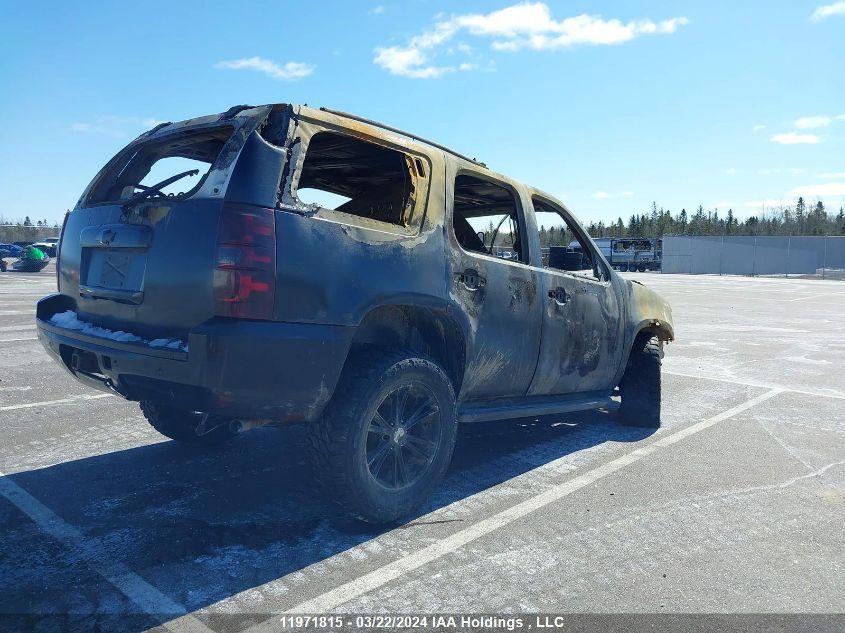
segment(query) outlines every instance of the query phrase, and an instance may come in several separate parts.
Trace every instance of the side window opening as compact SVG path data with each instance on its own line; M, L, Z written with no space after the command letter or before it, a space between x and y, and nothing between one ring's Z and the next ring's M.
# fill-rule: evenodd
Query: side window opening
M537 227L539 232L543 266L547 268L569 272L574 275L596 280L605 280L606 276L604 269L596 259L590 246L572 226L560 210L539 198L533 197L532 201L534 208Z
M520 211L513 191L507 187L485 180L467 175L458 175L455 181L454 194L453 227L456 238L464 250L511 259L524 263L528 261L520 229L523 225L520 221Z
M92 203L110 202L128 199L138 192L170 177L197 168L198 174L185 177L163 188L162 192L169 196L179 197L191 194L198 188L232 133L231 127L225 126L211 129L191 130L167 136L159 140L144 143L117 161L96 185L89 195L88 201Z
M412 222L416 195L416 170L410 157L401 152L352 137L330 132L318 132L309 141L295 196L301 202L360 217L406 227Z

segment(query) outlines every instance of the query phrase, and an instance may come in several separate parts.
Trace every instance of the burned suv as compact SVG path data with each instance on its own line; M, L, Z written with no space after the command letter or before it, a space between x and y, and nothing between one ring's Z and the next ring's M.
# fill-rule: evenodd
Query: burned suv
M449 465L458 424L562 413L609 406L612 396L620 395L619 416L625 423L657 427L660 420L660 370L663 342L674 338L670 307L656 293L615 273L566 207L550 195L491 171L482 163L414 135L342 112L285 104L234 108L222 114L160 125L134 140L98 173L64 221L57 265L58 292L40 300L37 310L38 336L49 353L81 382L137 402L152 426L175 441L217 444L259 425L307 424L316 480L350 513L372 522L390 521L411 513L430 493ZM541 230L563 244L578 243L581 248L549 251L540 241Z

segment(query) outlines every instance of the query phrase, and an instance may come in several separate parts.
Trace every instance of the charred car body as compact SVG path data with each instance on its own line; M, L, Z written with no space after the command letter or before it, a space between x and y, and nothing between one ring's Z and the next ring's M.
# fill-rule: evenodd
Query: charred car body
M367 520L388 521L408 514L427 496L449 465L458 423L542 415L606 406L618 388L624 422L659 426L662 343L673 339L671 309L655 292L617 276L564 205L547 194L490 171L484 165L421 138L344 113L301 106L236 107L223 114L162 125L140 136L102 168L65 220L57 262L58 292L38 302L38 335L47 350L81 382L138 401L151 424L170 438L195 443L218 443L254 425L308 423L317 480L350 512ZM536 217L552 214L575 235L585 253L571 271L543 267ZM514 259L496 258L488 245L497 239L482 230L491 225L513 243ZM159 182L164 165L176 174Z

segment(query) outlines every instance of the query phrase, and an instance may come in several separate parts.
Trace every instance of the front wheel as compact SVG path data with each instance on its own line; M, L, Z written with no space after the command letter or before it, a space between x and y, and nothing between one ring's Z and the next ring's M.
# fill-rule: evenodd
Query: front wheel
M661 362L663 352L660 341L649 333L641 333L635 340L626 369L619 386L621 401L620 413L623 424L650 428L659 428L661 421Z
M315 479L325 493L347 512L365 521L376 523L391 522L408 515L424 501L443 476L450 462L455 442L457 426L454 389L445 372L431 360L407 353L371 353L352 360L345 369L331 401L318 422L312 424L309 435Z

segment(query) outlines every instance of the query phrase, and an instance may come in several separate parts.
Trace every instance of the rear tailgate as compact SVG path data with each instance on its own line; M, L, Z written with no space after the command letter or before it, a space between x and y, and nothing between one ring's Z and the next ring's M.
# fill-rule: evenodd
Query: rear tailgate
M214 277L221 211L231 200L226 196L242 151L257 134L256 130L266 119L271 107L243 109L232 116L205 117L163 127L140 137L119 154L99 173L68 217L61 244L59 291L74 301L79 319L104 328L127 331L145 338L168 337L184 338L191 329L215 316ZM127 200L175 173L183 173L195 167L200 173L183 177L162 190L167 196L151 196L127 205ZM249 189L240 186L231 188L247 198ZM239 199L233 202L260 204L268 201ZM274 166L280 170L282 160L274 155ZM281 149L267 150L282 155Z

